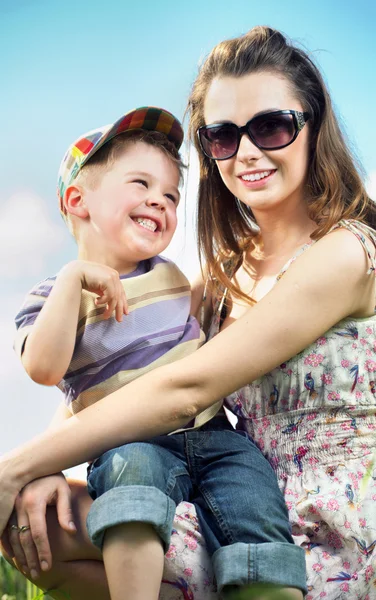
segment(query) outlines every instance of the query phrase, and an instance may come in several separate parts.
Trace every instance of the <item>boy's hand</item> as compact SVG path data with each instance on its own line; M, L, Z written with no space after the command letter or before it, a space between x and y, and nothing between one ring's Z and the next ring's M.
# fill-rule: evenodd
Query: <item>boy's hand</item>
M88 261L79 260L71 262L60 272L63 274L73 274L79 277L82 288L99 296L95 301L97 306L105 305L105 309L103 315L104 320L110 318L115 310L115 317L118 322L121 322L124 314L128 314L128 306L125 292L120 279L119 272L105 265Z

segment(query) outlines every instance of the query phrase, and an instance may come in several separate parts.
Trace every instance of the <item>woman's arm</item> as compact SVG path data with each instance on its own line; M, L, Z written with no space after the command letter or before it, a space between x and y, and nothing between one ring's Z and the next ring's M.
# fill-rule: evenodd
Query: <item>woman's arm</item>
M301 351L345 316L365 316L374 293L374 274L367 275L368 260L358 240L346 230L337 230L318 242L296 260L275 287L256 305L250 308L244 316L190 356L147 374L74 416L58 428L47 432L4 457L0 465L0 478L8 484L0 486L5 506L10 495L35 478L64 469L99 455L109 448L132 441L145 439L178 429L203 410L225 396L261 376Z
M39 573L40 564L44 565L44 570L51 565L52 558L46 523L46 511L48 505L56 505L57 517L60 526L69 533L75 533L76 531L71 504L71 490L62 472L35 480L28 484L18 495L16 499L14 513L11 519L11 524L25 525L30 527L30 531L23 533L21 537L17 530L8 528L4 532L1 542L7 554L15 559L17 565L24 571ZM62 401L58 407L51 421L49 428L57 426L72 416Z

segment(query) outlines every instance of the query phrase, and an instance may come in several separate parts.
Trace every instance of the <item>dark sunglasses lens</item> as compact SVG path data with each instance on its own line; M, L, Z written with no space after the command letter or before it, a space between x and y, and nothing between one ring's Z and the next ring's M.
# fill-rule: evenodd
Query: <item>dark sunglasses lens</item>
M253 119L250 124L249 127L250 132L256 143L263 149L271 149L286 146L291 142L296 132L296 128L292 114L270 114L268 115L261 115Z
M235 124L223 124L218 126L201 129L199 133L202 146L206 154L210 157L216 159L222 159L227 158L236 153L238 142L238 130Z

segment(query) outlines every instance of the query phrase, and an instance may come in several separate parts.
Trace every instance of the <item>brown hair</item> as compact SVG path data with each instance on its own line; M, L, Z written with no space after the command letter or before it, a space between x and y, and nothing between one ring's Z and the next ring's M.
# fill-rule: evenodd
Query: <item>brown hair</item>
M307 178L310 217L318 224L311 237L316 240L326 234L339 219L357 219L371 225L375 225L375 210L365 190L357 165L348 148L334 112L330 96L319 70L305 51L292 45L279 31L263 26L257 26L242 36L219 43L210 53L201 67L192 88L187 109L190 116L189 135L199 153L200 175L197 216L199 257L204 259L210 280L229 289L234 296L252 302L228 276L224 267L229 260L239 268L241 264L244 251L249 247L255 234L255 230L234 196L227 188L220 177L215 161L207 158L200 149L196 133L197 129L204 124L204 102L209 86L216 77L226 76L239 77L256 72L270 72L286 78L303 107L310 115L310 153Z

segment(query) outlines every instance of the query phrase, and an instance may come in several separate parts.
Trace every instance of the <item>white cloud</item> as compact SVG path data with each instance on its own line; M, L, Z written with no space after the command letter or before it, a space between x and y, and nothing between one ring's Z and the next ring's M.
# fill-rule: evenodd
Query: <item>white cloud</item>
M29 440L47 427L57 406L63 399L62 393L56 388L51 388L35 384L26 374L19 359L13 350L13 343L15 332L14 315L22 302L24 296L20 293L14 293L6 297L3 303L0 321L0 413L2 417L0 421L0 455ZM67 476L79 479L85 479L86 465L81 465L66 471Z
M50 219L44 201L34 193L27 191L14 194L3 203L0 209L0 255L2 259L0 263L0 276L10 279L15 279L21 276L26 275L38 278L45 270L48 257L62 246L65 238L64 229Z
M376 201L376 171L372 171L369 175L367 180L366 185L367 192L372 200Z

